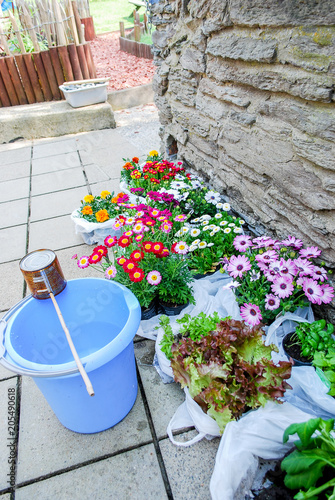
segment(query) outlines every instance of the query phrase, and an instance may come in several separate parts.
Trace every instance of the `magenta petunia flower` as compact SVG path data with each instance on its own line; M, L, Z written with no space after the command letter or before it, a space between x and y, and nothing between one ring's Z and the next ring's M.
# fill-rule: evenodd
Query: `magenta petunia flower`
M161 282L162 278L160 272L153 270L148 273L147 278L146 278L150 285L157 285Z
M320 286L320 287L322 291L321 302L327 304L331 302L334 296L334 288L327 284L321 285Z
M289 297L292 293L294 289L291 278L288 276L279 276L277 277L276 277L271 286L272 292L281 298L285 298Z
M299 252L300 256L308 259L311 258L317 258L320 254L321 256L322 251L317 248L319 247L315 247L313 246L305 249L301 249Z
M321 299L324 294L323 293L321 286L315 281L311 278L305 278L302 284L303 289L308 300L314 304L318 304L320 305L322 301Z
M253 304L249 304L245 303L240 309L240 313L245 322L251 326L253 326L257 325L261 322L262 318L261 312L258 306Z
M242 255L237 256L233 255L230 259L229 264L227 270L230 275L231 276L235 278L239 277L242 278L243 273L250 270L251 269L251 265L249 260L246 256Z
M87 268L89 265L89 257L87 256L82 256L77 262L78 267L82 269Z
M105 274L104 274L106 279L111 279L115 277L117 273L116 267L112 265L106 269Z
M251 237L246 235L238 235L240 236L236 236L233 242L233 244L236 250L240 252L243 252L247 250L248 248L252 246Z
M302 249L303 244L302 240L298 239L293 236L288 236L286 239L280 242L283 245L287 247L292 247L296 250L299 250L301 247Z
M277 309L280 305L280 301L279 297L272 294L267 294L265 297L265 309L269 310L273 310Z

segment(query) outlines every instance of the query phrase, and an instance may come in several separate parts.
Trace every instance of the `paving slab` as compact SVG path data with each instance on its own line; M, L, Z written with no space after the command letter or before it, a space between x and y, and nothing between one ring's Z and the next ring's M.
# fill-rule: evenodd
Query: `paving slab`
M108 181L110 178L108 174L98 166L93 164L91 165L85 165L84 169L88 180L89 184L92 184L104 181Z
M3 228L10 227L27 223L28 217L29 198L23 198L23 199L1 203L0 206L0 229Z
M205 439L193 446L187 447L177 447L168 439L162 440L159 444L167 472L174 500L183 500L187 499L198 500L210 500L211 498L209 487L211 477L214 467L217 450L220 442L220 438L215 438L209 442ZM193 435L192 431L184 434L186 440L190 439ZM180 441L183 436L177 436Z
M15 412L15 407L8 406L9 394L15 398L17 377L7 380L0 381L0 426L1 430L0 439L0 491L10 487L9 481L11 477L7 475L11 473L10 466L15 463L16 457L16 452L15 435L13 436L13 432L15 433L15 426L12 420L13 416L11 410L13 407ZM10 412L9 414L8 408L10 408Z
M2 166L18 162L25 161L30 161L31 157L31 146L21 147L21 145L6 145L6 149L1 148L0 153L0 165Z
M95 150L103 148L107 148L115 145L120 139L120 135L118 129L106 129L102 130L98 130L84 133L76 135L76 142L78 151L90 153Z
M56 172L50 172L45 174L37 175L32 177L32 188L31 192L32 196L43 194L51 193L81 186L86 186L86 181L81 167L78 167L69 169L65 170L60 170Z
M72 151L72 152L60 154L56 154L55 156L38 158L32 160L32 175L36 175L51 172L56 172L60 170L65 170L67 169L81 166L80 159L77 151Z
M55 251L61 249L78 245L83 241L80 236L75 234L72 222L69 215L36 222L32 222L30 225L29 246L29 252L43 248L49 248ZM0 232L0 242L1 240L1 230Z
M126 138L124 138L119 134L117 139L118 140L114 139L113 143L103 147L96 148L90 151L80 150L80 156L83 164L85 165L94 163L100 167L108 167L112 162L114 163L119 162L121 168L123 164L123 158L138 156L144 150L140 149L140 150L129 142Z
M79 434L66 429L58 420L32 379L23 376L22 389L18 465L18 482L29 480L85 462L150 442L152 438L146 416L141 396L138 394L135 404L129 414L117 425L103 432L92 434Z
M159 439L167 436L166 428L168 424L178 407L184 402L185 398L184 392L181 388L179 384L174 383L168 384L163 383L157 371L152 365L154 354L154 341L148 340L143 340L135 343L135 356L137 360L140 373L157 436Z
M94 184L91 185L91 190L93 195L100 195L101 191L106 190L110 191L111 193L113 192L117 194L121 191L120 186L120 182L119 178L113 178L108 180Z
M89 193L86 185L79 188L69 189L46 194L32 197L31 202L31 222L40 221L44 219L47 219L64 215L68 215L72 213L74 209L80 207L80 201Z
M0 288L0 311L6 310L10 308L18 302L23 298L23 291L24 279L19 267L19 259L14 261L0 264L1 287ZM0 245L0 254L2 254L3 249ZM25 255L25 251L21 256L22 257Z
M26 242L27 234L26 236L27 229L26 225L21 225L19 226L11 227L4 229L0 229L0 263L11 261L22 258L26 253Z
M167 497L153 445L151 444L107 459L55 477L18 489L15 496L16 500L30 500L34 498L46 500L77 500L107 499L116 500L140 499L153 500L163 500Z
M5 165L1 164L1 152L0 154L0 175L1 181L5 181L12 180L24 177L29 177L30 173L30 165L31 161L30 159Z
M13 201L18 199L27 198L29 195L30 181L29 177L22 178L0 182L0 198L1 202Z
M56 155L73 152L77 151L77 144L75 138L59 138L59 140L54 140L46 142L40 143L35 143L33 147L33 159L47 157L47 158L51 156Z

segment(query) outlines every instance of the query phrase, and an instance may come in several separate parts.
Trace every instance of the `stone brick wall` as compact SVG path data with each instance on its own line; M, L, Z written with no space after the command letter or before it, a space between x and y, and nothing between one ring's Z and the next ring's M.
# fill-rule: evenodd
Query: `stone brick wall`
M328 266L335 267L335 99L334 95L335 73L335 1L330 0L161 0L152 6L153 22L157 28L153 38L157 73L154 79L155 100L160 112L161 136L165 148L177 148L179 157L207 178L224 196L258 233L274 234L281 237L291 234L323 249L323 258Z

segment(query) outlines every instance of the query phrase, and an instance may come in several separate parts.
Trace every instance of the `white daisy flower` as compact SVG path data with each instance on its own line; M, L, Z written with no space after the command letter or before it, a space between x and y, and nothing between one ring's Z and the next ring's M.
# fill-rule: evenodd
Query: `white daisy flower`
M221 217L224 216L220 213L217 213L217 215L216 213L214 217L217 219L223 218Z
M207 221L211 219L211 216L207 214L205 214L203 215L199 218L201 221Z
M127 225L131 225L135 222L135 218L134 217L130 217L126 219L126 223Z
M224 209L222 210L229 211L230 209L231 208L229 203L224 203L222 208Z
M231 232L231 228L228 227L224 229L224 233L229 234Z
M242 219L239 220L239 221L241 225L244 225L245 223L246 222Z
M191 221L193 223L198 223L200 220L200 218L196 218Z
M197 239L193 241L192 245L199 245L200 241L200 239Z
M175 181L171 182L171 188L174 189L179 189L177 190L185 189L189 187L186 183L180 180L181 181Z
M235 227L235 224L234 223L230 223L229 222L228 227Z
M198 180L194 180L192 181L191 182L192 188L195 189L199 189L201 186L202 185L200 181Z
M179 232L178 230L176 234L175 232L175 236L177 237L180 237L181 236L181 232L179 229Z
M205 225L207 226L203 227L203 231L206 231L210 229L210 226L209 225Z
M189 252L191 252L195 251L198 247L197 245L192 244L189 248Z
M219 201L221 196L220 195L219 193L212 190L209 190L205 195L205 200L209 203L216 205Z
M243 232L243 229L239 227L235 227L233 231L238 234Z
M207 247L211 247L215 244L212 242L210 243L208 243Z
M216 233L212 230L210 233L210 236L214 236L215 234Z
M227 221L224 220L220 222L220 226L224 226L227 225Z
M198 246L199 246L200 249L206 248L207 247L207 243L205 241L201 241Z
M223 210L223 203L220 202L216 204L216 208L221 210L222 208Z
M191 228L190 234L191 236L195 237L199 235L201 231L197 228L193 228L192 230Z
M188 227L184 226L183 226L180 231L181 231L181 235L188 233L189 229Z
M214 228L212 230L213 233L215 234L220 231L220 228L218 226L214 226Z

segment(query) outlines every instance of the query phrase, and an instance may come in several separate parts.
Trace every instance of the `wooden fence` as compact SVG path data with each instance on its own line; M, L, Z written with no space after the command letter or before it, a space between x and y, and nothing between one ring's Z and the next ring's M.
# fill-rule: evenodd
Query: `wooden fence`
M147 19L146 13L144 16L144 22L140 23L138 11L137 13L135 9L133 13L134 17L134 28L129 33L125 33L124 22L120 22L120 36L119 40L120 46L120 50L129 53L138 57L149 59L153 59L153 54L151 49L151 45L145 44L140 42L141 34L148 32Z
M22 0L16 0L18 17L14 15L8 10L6 18L0 18L0 45L6 55L0 58L0 107L4 107L55 100L64 98L58 86L67 81L97 78L90 45L85 39L78 7L76 1L67 0L62 4L58 4L56 0L36 0L37 10L33 10ZM26 53L27 41L28 36L35 51ZM13 46L14 39L19 50L11 50Z

